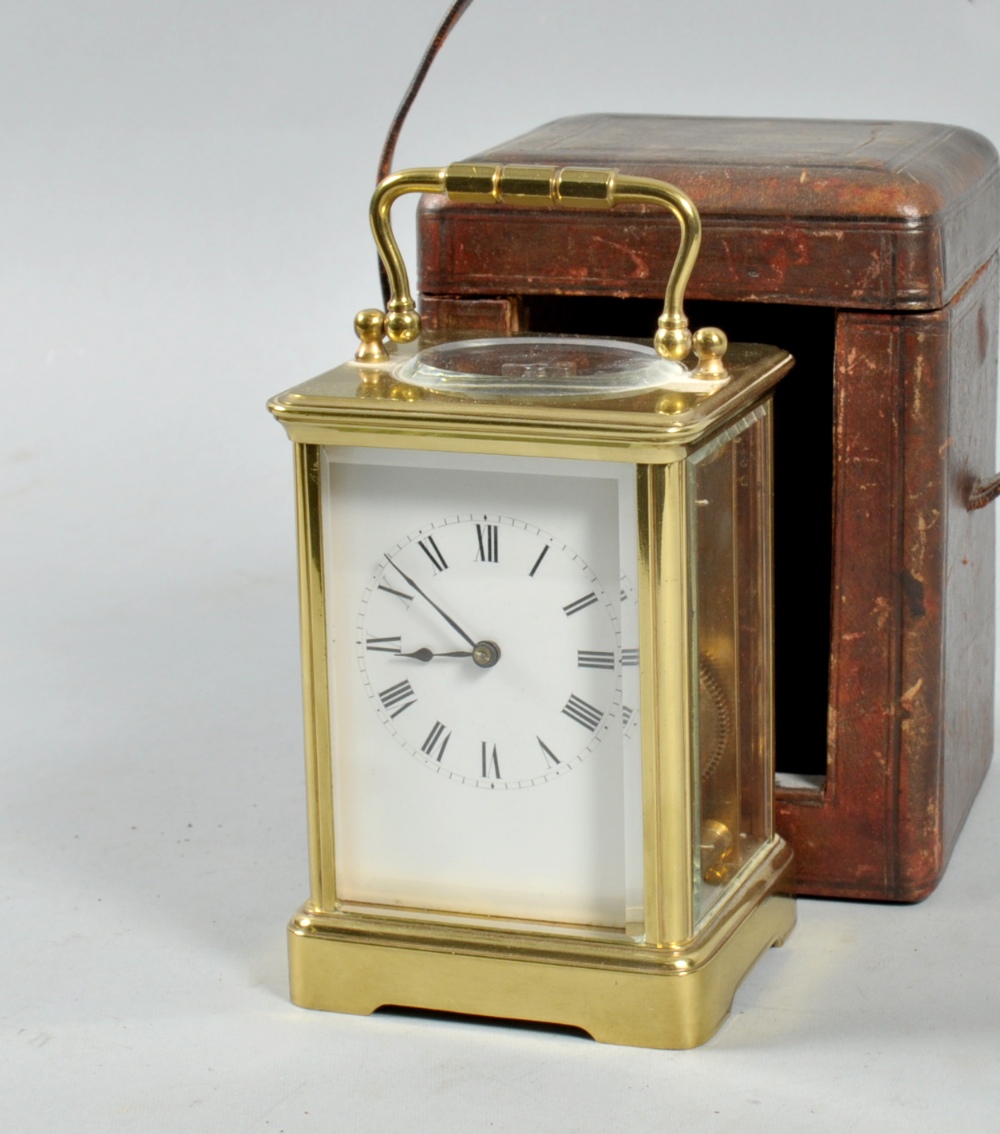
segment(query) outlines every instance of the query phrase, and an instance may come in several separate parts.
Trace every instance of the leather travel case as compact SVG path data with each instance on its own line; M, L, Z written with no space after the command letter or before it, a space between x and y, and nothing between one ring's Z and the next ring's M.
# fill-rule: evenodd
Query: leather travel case
M995 473L1000 173L995 148L971 131L924 123L718 119L594 114L554 122L469 159L488 162L613 168L674 182L691 195L702 214L704 243L686 295L693 325L716 324L734 339L776 343L798 359L775 398L776 706L779 830L796 848L799 893L910 902L929 894L939 879L992 756L994 643L994 521L991 507L976 508L976 490ZM542 332L643 336L656 317L675 249L676 227L671 217L635 206L602 213L504 209L427 197L418 211L419 286L426 325L439 331Z

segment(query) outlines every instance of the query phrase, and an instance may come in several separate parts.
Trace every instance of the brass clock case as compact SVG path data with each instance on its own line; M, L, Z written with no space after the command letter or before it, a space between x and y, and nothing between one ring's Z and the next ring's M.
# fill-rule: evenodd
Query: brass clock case
M770 701L769 391L793 363L785 352L754 344L728 344L720 331L688 332L682 297L701 238L696 209L679 190L602 171L461 168L397 175L379 188L371 218L394 291L386 313L363 311L355 323L361 343L355 359L273 399L269 407L294 442L296 457L311 893L289 928L292 997L306 1007L365 1013L387 1004L576 1025L604 1042L687 1048L708 1039L728 1012L736 987L762 950L783 940L794 924L791 851L773 830ZM622 468L635 544L638 656L641 903L635 918L610 926L494 915L475 908L389 907L339 892L334 800L338 760L361 761L364 752L339 752L331 695L336 645L330 634L330 481L323 469L347 449L419 467L422 461L550 462ZM561 207L611 207L621 200L666 205L682 220L681 240L654 345L561 340L553 349L526 340L488 341L494 360L469 362L474 343L441 343L423 333L387 218L392 199L411 188L509 204L546 198ZM499 636L457 649L485 674L503 670L506 646ZM589 374L584 354L595 351L622 362L622 369ZM432 649L407 647L406 657L433 657Z

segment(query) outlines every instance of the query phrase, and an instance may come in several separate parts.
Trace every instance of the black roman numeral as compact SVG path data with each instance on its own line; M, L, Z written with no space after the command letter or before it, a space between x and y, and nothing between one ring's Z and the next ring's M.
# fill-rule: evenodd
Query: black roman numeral
M596 651L578 650L578 667L613 670L615 666L613 651Z
M498 758L496 744L492 745L492 751L488 754L486 742L482 742L481 751L481 777L484 779L500 779L500 772L498 764Z
M435 574L442 572L447 569L448 565L436 543L432 536L427 536L426 540L419 540L418 543L420 547L429 558L435 569Z
M592 592L563 607L564 612L568 617L597 602L597 595Z
M380 637L370 638L366 640L366 647L369 651L399 654L401 650L401 640L399 636L392 637Z
M383 583L378 585L378 589L395 596L401 599L407 608L414 597L413 595L397 590Z
M551 545L546 544L539 555L529 573L529 577L533 577L544 559Z
M393 685L382 691L378 695L387 713L397 705L401 706L390 713L390 717L395 718L416 702L416 696L408 680L404 680Z
M541 738L536 736L536 739L542 750L547 766L553 766L561 764L559 760L552 751Z
M603 716L602 712L574 694L569 699L562 712L569 717L592 732L596 730Z
M437 763L441 761L452 734L449 730L445 735L445 726L440 722L435 722L421 749L426 755L435 756Z
M629 649L623 649L621 653L622 666L637 666L639 663L639 653L638 648L631 648Z
M498 525L489 524L483 525L476 523L478 546L477 562L483 562L498 563Z
M623 705L621 715L623 728L627 728L634 710L631 707Z

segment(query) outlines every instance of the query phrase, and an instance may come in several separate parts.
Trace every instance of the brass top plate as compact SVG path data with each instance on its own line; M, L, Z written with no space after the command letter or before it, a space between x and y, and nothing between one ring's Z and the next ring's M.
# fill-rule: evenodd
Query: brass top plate
M323 444L347 444L474 451L531 453L664 464L683 459L691 448L763 397L794 363L791 354L768 345L733 343L725 359L729 381L693 389L689 379L680 390L667 386L638 392L601 394L573 399L515 396L471 397L425 389L400 380L399 372L416 351L416 343L399 346L386 362L348 362L272 398L269 408L295 442Z

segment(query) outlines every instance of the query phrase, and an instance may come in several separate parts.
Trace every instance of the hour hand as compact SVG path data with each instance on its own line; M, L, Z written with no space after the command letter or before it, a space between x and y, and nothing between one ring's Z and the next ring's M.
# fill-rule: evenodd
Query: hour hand
M412 658L422 662L428 662L436 657L471 657L473 652L470 650L462 650L443 652L435 652L425 647L411 652L400 652L395 656L407 658Z

